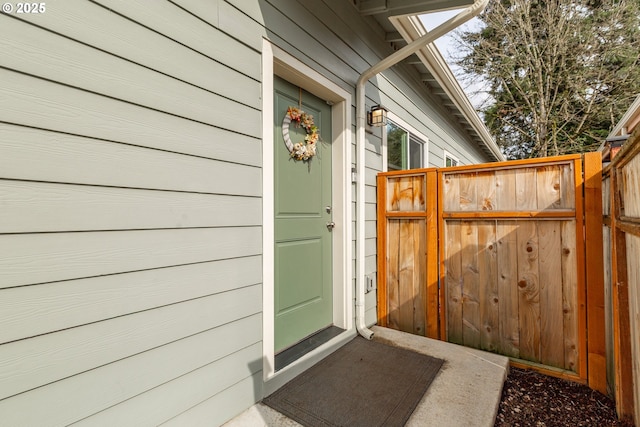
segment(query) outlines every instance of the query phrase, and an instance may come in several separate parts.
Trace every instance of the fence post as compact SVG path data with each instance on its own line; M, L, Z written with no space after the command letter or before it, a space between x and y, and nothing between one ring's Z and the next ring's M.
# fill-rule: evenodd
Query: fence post
M629 305L626 245L625 234L618 226L620 215L621 197L620 199L619 168L617 162L613 162L610 174L610 190L611 244L612 251L611 258L612 280L614 347L615 373L615 381L616 385L615 398L618 417L622 419L632 419L634 415L634 400L631 333Z
M588 383L591 388L606 394L607 390L604 298L603 235L602 180L602 159L600 151L584 154L584 183L585 235L585 275L587 295L587 321Z
M388 326L387 284L387 241L386 243L387 229L386 204L387 176L377 175L377 254L378 258L377 267L377 316L379 325L384 327Z
M445 266L445 241L443 210L443 173L441 169L437 169L437 176L436 186L437 196L437 217L438 237L439 241L438 246L438 252L439 260L438 264L439 286L439 334L440 340L449 341L447 330L447 303L446 305L447 292L445 284L446 271Z
M442 339L439 326L439 244L438 215L437 183L438 175L436 170L425 173L426 184L425 188L427 217L426 216L427 240L426 244L427 250L427 316L426 323L427 327L426 334L427 338Z

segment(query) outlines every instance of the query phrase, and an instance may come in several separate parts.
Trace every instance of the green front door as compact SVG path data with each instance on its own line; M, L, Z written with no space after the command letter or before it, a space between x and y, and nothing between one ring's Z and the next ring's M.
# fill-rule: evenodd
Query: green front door
M326 225L332 221L331 206L331 108L326 102L279 78L275 78L274 85L275 116L274 120L275 136L274 141L275 273L275 351L279 352L319 330L331 325L333 317L332 288L332 228ZM299 108L301 100L301 111L313 116L314 124L319 128L320 140L316 145L317 154L308 161L299 161L292 159L284 141L282 130L284 118L289 107ZM303 128L297 128L292 121L289 127L290 139L294 144L304 140L305 132Z

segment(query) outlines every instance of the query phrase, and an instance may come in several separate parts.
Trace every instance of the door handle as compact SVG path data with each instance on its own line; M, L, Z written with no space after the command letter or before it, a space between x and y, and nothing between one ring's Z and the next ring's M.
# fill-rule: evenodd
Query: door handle
M336 222L331 221L326 223L326 227L327 227L329 231L332 231L336 224L334 223Z

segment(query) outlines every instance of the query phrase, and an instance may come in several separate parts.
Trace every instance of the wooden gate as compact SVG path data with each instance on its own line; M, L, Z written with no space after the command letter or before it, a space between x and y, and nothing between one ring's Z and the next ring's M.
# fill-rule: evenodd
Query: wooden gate
M423 169L418 171L400 171L384 173L378 176L377 224L378 266L378 317L380 325L416 334L435 338L439 337L438 324L438 286L439 274L438 270L437 203L437 169Z
M593 388L606 390L603 321L597 326L598 316L589 321L587 309L603 316L601 218L588 216L602 204L592 206L594 194L585 184L582 155L448 168L416 170L379 174L378 181L378 315L380 325L506 355L516 361L546 372L584 382L593 377ZM587 155L584 169L601 171L600 155ZM594 220L597 227L589 227Z

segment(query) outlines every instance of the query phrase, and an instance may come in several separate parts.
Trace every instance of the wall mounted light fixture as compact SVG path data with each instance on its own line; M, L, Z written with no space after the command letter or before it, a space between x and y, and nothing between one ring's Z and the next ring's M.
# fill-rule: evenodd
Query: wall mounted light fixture
M374 105L371 109L371 111L367 113L367 123L371 126L380 127L386 125L387 121L387 114L388 110L380 105Z

